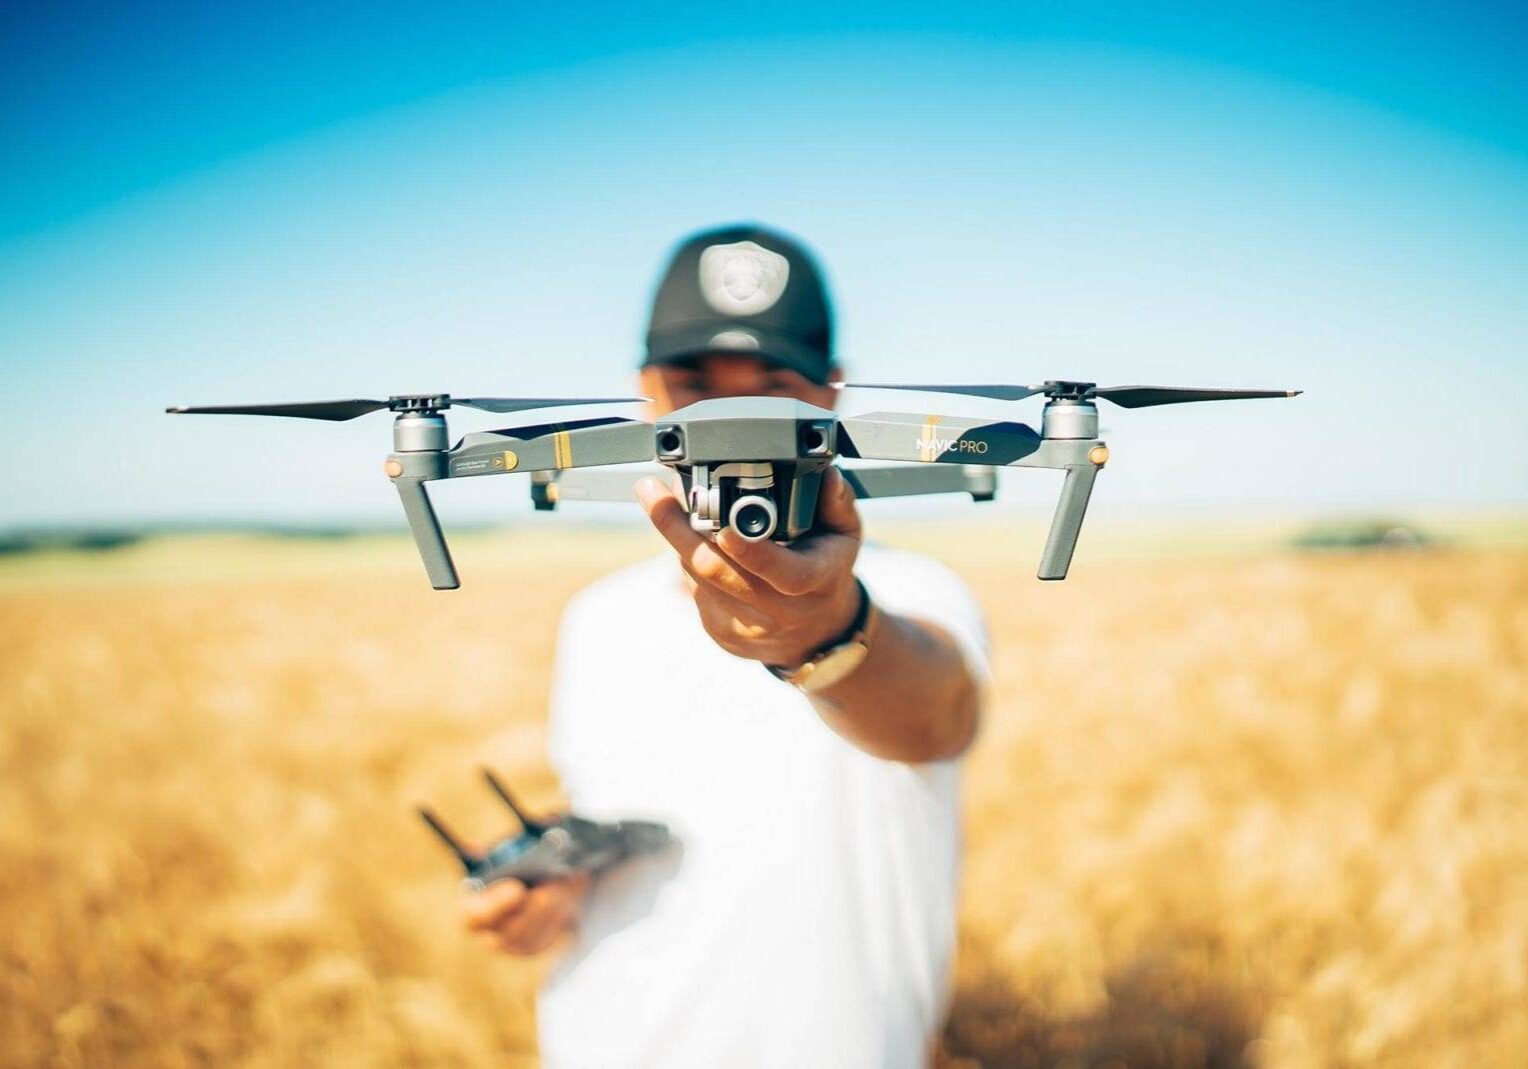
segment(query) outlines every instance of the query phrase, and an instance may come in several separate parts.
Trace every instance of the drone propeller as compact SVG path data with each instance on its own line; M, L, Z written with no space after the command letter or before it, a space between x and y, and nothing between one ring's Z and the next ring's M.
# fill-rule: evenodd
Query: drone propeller
M166 408L167 414L241 414L294 417L332 421L345 421L388 407L388 401L353 399L347 400L241 405L171 406Z
M1202 401L1291 397L1298 396L1303 390L1231 389L1149 386L1132 385L1131 386L1093 387L1085 396L1105 398L1122 407L1137 408Z
M847 387L903 390L977 396L1003 400L1019 400L1042 393L1052 400L1090 400L1101 397L1125 408L1138 408L1200 401L1292 397L1304 392L1297 390L1233 389L1149 386L1138 385L1099 387L1092 383L1066 380L1049 380L1042 385L1028 386L996 385L913 385L849 383Z
M453 407L464 406L495 413L507 413L554 407L645 402L647 398L503 398L499 397L455 398L448 394L422 394L418 395L395 395L387 400L362 399L243 405L170 406L165 411L176 414L239 414L277 416L335 421L346 421L383 409L399 412L435 412Z
M867 383L836 383L837 388L880 389L967 395L1006 400L1021 400L1033 395L1045 392L1046 386L988 385L922 385Z
M450 399L450 405L462 405L494 413L509 413L544 408L606 404L647 403L652 399L643 397L637 398L486 398Z

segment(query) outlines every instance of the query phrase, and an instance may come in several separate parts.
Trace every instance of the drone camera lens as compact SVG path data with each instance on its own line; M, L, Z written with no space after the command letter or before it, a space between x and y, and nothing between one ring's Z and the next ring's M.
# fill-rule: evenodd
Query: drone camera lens
M827 439L823 429L818 426L807 426L802 429L801 436L801 445L804 452L808 454L819 454L826 450Z
M777 523L777 511L773 500L763 497L751 496L738 499L733 505L730 518L731 524L746 541L761 541L768 538L774 533Z
M683 436L676 427L668 427L659 431L657 437L657 444L660 455L675 456L683 454Z

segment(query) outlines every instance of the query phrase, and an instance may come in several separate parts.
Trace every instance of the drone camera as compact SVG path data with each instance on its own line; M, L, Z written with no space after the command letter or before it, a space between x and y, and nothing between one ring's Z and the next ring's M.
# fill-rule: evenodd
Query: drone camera
M749 494L735 499L729 514L729 523L746 541L762 541L771 537L778 526L778 510L774 501L766 496Z
M726 526L734 527L746 541L761 541L772 537L778 530L782 504L778 499L782 489L777 486L772 465L767 462L731 462L715 466L695 465L691 470L691 484L689 488L689 509L692 528L711 535Z

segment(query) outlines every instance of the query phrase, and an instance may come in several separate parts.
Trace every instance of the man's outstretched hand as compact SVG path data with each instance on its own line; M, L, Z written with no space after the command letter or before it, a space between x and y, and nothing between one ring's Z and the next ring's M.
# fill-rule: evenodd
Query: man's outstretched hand
M853 570L863 535L853 492L839 471L829 468L821 487L814 533L787 547L769 541L749 542L727 527L712 541L691 528L687 511L662 481L647 478L637 485L637 495L653 524L676 551L706 632L722 648L740 657L794 669L846 631L859 610L859 592ZM882 609L867 657L858 669L812 696L813 704L828 726L867 753L890 760L920 762L956 756L968 745L976 730L980 701L977 679L952 636L932 623Z
M514 955L533 955L545 951L564 933L573 928L591 878L586 873L564 879L552 880L530 887L515 878L496 881L481 891L468 894L463 905L464 923L490 948Z
M788 548L772 541L749 542L728 526L713 540L692 529L686 510L664 482L650 477L637 483L637 496L655 527L677 552L706 632L724 649L739 657L795 668L847 629L859 609L859 595L853 571L862 536L854 493L840 473L831 467L823 480L817 508L817 529Z

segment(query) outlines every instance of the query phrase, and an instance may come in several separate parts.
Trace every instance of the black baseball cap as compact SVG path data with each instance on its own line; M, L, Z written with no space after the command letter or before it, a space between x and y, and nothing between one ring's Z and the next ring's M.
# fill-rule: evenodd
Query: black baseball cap
M751 354L798 372L814 383L825 384L833 367L831 307L820 270L809 252L799 242L757 225L736 225L702 232L685 239L673 253L654 300L642 366L679 363L712 353Z

